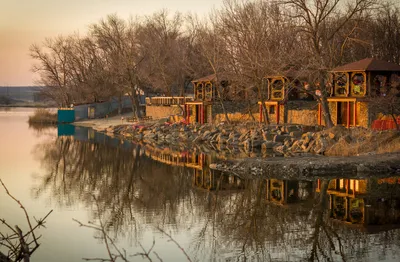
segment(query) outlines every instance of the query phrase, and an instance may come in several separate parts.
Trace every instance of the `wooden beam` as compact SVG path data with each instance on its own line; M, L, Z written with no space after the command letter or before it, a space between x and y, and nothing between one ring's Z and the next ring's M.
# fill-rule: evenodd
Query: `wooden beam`
M280 111L279 104L276 104L276 121L278 125L279 123L280 112L278 111Z
M322 123L322 110L321 105L322 104L318 103L318 123L321 127Z
M357 126L357 102L354 102L353 118L354 126Z
M347 104L347 128L351 127L350 126L350 101L348 101Z

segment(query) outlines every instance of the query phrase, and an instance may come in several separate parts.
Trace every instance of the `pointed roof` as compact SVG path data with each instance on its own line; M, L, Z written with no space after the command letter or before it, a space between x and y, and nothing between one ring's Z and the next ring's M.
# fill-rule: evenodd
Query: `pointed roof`
M195 82L199 82L212 81L216 80L216 74L212 74L198 79L192 80L193 84Z
M361 60L341 66L335 68L330 71L333 72L338 72L359 71L395 71L400 72L400 65L399 65L395 63L391 63L383 60L379 60L374 58L366 58Z

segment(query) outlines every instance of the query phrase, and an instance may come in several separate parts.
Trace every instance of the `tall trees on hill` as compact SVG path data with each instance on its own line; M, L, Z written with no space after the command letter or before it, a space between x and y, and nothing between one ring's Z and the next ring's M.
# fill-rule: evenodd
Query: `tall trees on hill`
M126 94L131 96L134 112L138 112L139 95L142 91L164 94L170 96L183 95L191 80L210 74L229 79L231 87L231 99L247 100L250 105L263 100L263 77L272 74L282 74L290 70L295 71L309 85L296 87L310 93L321 103L327 125L331 124L329 111L326 101L328 95L326 71L339 65L368 57L374 57L398 63L400 62L400 9L392 2L373 0L282 0L275 1L258 0L226 0L220 10L214 10L206 19L201 20L192 15L171 14L164 10L149 16L126 20L115 15L111 15L89 27L87 34L82 36L76 35L48 39L40 45L32 45L30 50L32 58L37 62L33 69L39 73L39 84L50 87L43 91L61 105L73 103L99 101Z

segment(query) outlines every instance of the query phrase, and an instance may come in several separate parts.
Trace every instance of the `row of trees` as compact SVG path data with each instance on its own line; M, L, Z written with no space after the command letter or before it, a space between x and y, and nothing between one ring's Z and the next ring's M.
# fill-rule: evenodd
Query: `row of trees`
M249 1L226 0L220 9L212 11L206 19L200 19L193 15L171 14L164 10L151 16L132 18L126 21L115 15L111 15L89 27L86 35L61 36L44 41L41 45L31 45L30 54L37 62L33 69L40 74L39 84L47 87L44 92L61 105L104 100L112 96L120 97L127 93L132 97L134 113L138 111L138 95L142 92L162 93L169 96L183 95L191 80L210 74L215 74L219 77L229 79L234 91L231 95L232 99L243 99L242 93L247 94L245 98L252 102L262 99L263 77L267 75L281 73L289 69L294 69L307 78L312 87L306 91L313 93L317 88L322 90L322 96L314 96L322 104L328 125L330 116L326 101L327 90L323 90L326 82L326 71L344 63L350 62L367 57L375 57L400 64L400 8L390 1L366 0L258 0Z

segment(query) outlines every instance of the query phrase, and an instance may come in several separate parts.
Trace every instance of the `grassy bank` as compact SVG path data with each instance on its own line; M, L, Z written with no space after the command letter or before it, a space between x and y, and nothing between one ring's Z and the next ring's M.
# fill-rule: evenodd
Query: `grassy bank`
M57 122L57 113L53 113L48 110L48 109L39 108L37 109L36 109L33 115L29 117L29 118L28 122L31 124L56 124Z

